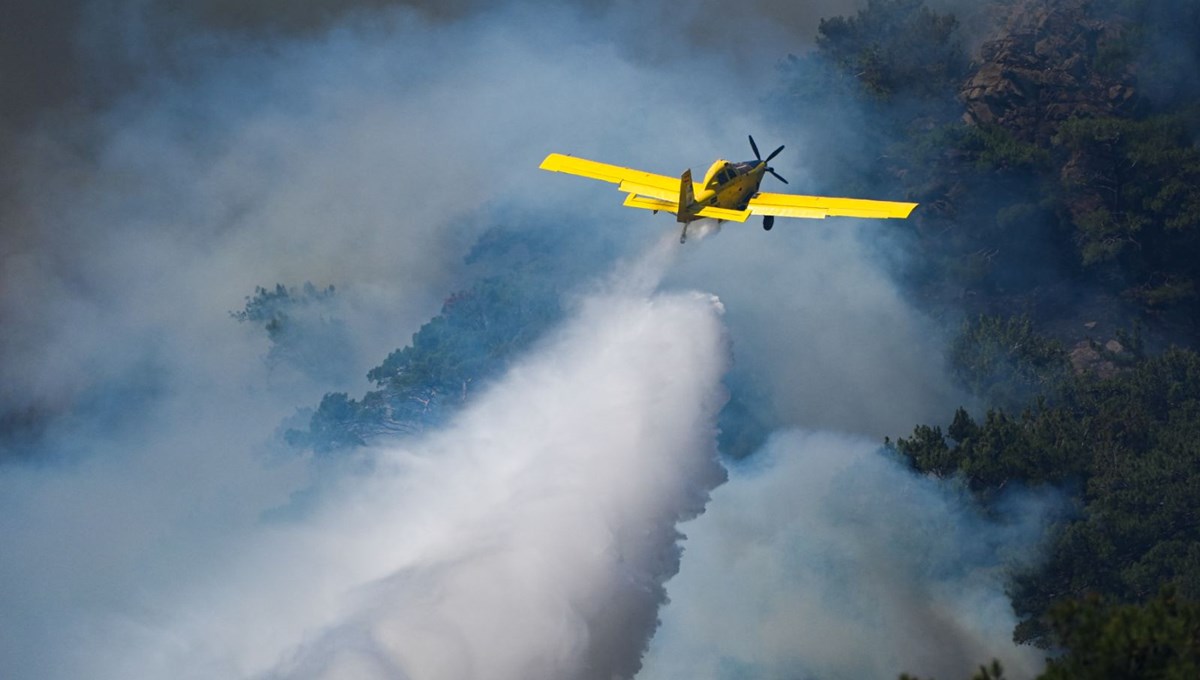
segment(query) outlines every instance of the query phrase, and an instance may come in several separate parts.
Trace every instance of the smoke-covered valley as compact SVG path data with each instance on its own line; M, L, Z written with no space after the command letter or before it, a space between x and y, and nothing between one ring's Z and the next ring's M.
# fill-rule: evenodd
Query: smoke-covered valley
M1014 644L1005 570L1037 562L1045 525L1058 512L1054 492L1014 489L984 513L959 479L918 476L880 443L973 400L945 371L946 324L925 314L896 282L912 243L887 221L788 221L766 234L756 223L732 224L681 246L670 216L628 212L610 187L537 171L544 154L557 151L671 175L750 155L745 135L787 149L774 163L796 192L825 190L827 157L804 145L864 123L862 110L765 111L784 57L809 49L819 17L854 12L858 3L755 3L715 22L716 3L560 7L551 3L308 3L200 3L194 11L100 0L65 4L59 18L28 8L28 42L5 41L21 73L3 116L0 266L0 542L0 676L16 678L296 677L325 678L893 677L901 671L954 677L995 656L1015 678L1037 674L1043 652ZM362 446L328 453L287 443L327 394L368 392L367 373L472 287L495 282L545 320L545 330L516 342L439 417L401 435L373 433ZM260 288L302 290L314 291L304 352L276 352L278 336L241 311ZM515 308L482 302L486 322L502 329ZM720 442L745 431L738 460ZM838 162L872 156L868 138ZM28 58L53 46L56 59Z

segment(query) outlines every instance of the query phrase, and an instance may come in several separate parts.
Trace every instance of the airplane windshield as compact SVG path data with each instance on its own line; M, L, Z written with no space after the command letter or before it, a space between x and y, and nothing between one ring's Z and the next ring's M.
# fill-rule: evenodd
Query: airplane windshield
M723 169L714 175L713 183L717 185L723 185L747 173L753 169L753 164L749 163L727 163Z

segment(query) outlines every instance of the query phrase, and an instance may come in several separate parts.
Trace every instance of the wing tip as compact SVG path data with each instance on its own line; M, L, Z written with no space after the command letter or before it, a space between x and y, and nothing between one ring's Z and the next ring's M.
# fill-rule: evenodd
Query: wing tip
M539 169L548 170L555 170L561 165L561 160L564 156L563 154L555 153L549 153L543 160L539 166Z

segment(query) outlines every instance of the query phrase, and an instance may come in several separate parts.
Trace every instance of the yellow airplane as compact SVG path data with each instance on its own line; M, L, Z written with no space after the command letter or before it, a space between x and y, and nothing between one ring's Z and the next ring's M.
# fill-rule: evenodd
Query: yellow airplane
M711 164L702 184L693 183L690 169L686 170L679 179L555 153L549 154L540 165L540 169L577 175L617 184L620 191L626 192L625 206L673 213L683 225L680 242L685 242L689 223L698 219L713 218L722 221L744 222L752 214L763 215L763 229L771 230L776 216L820 219L830 216L869 218L908 218L916 203L769 193L757 191L766 172L788 184L767 164L785 148L780 146L763 160L751 135L749 139L756 160L736 163L720 159Z

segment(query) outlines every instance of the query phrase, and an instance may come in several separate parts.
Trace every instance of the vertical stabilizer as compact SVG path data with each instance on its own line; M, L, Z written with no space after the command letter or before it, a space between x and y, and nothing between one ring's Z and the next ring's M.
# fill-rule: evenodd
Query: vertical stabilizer
M676 221L686 223L696 219L695 214L696 207L695 202L694 187L690 168L682 174L681 179L679 201Z

